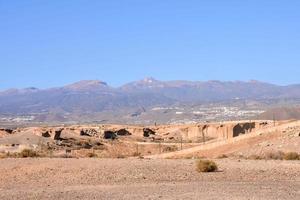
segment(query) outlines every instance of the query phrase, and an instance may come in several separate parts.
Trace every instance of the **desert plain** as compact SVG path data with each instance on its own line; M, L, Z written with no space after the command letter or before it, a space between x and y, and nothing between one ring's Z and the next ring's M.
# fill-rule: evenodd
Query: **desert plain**
M291 121L248 121L179 125L132 126L128 125L76 125L43 127L1 128L0 133L0 199L242 199L299 199L300 195L300 122L295 120ZM207 173L198 171L196 163L200 160L210 160L216 163L218 167L216 171Z

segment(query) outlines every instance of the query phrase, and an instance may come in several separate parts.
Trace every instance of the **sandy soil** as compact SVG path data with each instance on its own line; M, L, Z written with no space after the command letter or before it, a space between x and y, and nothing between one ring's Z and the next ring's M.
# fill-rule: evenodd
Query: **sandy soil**
M195 169L195 160L171 160L125 159L61 159L39 158L30 158L28 159L4 159L0 160L0 199L115 199L210 199L299 199L300 195L300 161L288 161L236 160L230 159L216 160L220 168L219 172L213 173L198 173Z
M241 135L241 136L223 140L215 141L217 140L208 141L206 144L193 147L174 152L168 152L160 154L147 156L149 158L184 158L193 156L215 158L221 155L242 155L247 157L253 155L262 155L268 152L276 152L280 151L287 152L295 152L300 153L300 121L296 121L294 122L286 123L273 127L268 127L255 131L250 134Z

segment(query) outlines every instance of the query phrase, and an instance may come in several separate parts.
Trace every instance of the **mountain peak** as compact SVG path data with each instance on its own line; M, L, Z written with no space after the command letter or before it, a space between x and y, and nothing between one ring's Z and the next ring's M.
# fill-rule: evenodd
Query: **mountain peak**
M76 82L72 84L65 86L64 88L75 90L93 89L98 88L104 88L108 87L107 83L99 80L81 80L83 81Z
M14 88L10 89L0 92L0 94L5 95L10 95L23 94L27 94L37 92L39 91L39 89L34 87L27 87L29 88L19 89Z
M150 83L158 82L160 82L152 77L145 77L142 81L142 82L152 84Z
M149 89L160 88L164 87L166 83L155 79L152 77L145 77L144 79L137 81L126 84L121 87L122 89L129 90L138 90L143 89L141 90Z
M139 81L134 82L135 86L136 85L147 87L162 87L167 83L163 81L160 81L152 77L145 77L145 78Z

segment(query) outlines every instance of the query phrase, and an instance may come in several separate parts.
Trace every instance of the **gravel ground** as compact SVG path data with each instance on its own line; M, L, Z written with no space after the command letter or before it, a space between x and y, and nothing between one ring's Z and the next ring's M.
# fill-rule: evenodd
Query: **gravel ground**
M4 159L0 160L0 199L92 199L197 199L300 199L300 161L284 161L240 160L224 159L216 161L219 166L219 171L214 173L198 173L195 169L195 160L170 160L124 159L68 159L31 158L27 159Z

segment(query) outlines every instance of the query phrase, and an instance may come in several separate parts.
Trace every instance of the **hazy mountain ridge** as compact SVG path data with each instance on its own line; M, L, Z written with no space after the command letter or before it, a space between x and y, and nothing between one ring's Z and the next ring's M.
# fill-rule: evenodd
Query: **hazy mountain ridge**
M126 110L133 110L141 108L149 108L157 106L169 106L179 104L187 106L197 104L238 100L254 100L258 101L262 100L295 99L300 99L300 85L279 86L272 84L255 81L244 82L242 81L229 81L225 82L219 81L161 81L151 78L146 78L142 80L129 83L117 88L109 86L107 83L97 80L85 80L61 87L45 89L30 88L22 89L12 89L0 92L0 114L19 115L39 114L41 113L54 115L61 114L75 114L79 116L82 114L89 115L96 113L113 111L120 112Z

